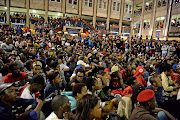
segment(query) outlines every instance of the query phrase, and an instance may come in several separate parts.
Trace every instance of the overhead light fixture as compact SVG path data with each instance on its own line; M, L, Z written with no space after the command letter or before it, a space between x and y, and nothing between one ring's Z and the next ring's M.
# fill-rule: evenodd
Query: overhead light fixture
M36 10L32 10L33 13L36 13Z
M4 9L7 9L7 7L4 7Z

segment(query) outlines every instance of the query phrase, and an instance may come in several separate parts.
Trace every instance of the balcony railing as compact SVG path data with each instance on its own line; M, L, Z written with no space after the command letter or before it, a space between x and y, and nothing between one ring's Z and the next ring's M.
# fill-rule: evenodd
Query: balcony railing
M75 20L71 19L64 19L58 18L60 19L54 22L53 21L51 26L54 28L61 27L61 28L65 25L78 27L82 27L86 30L94 30L95 32L95 28L88 23L84 20L78 20L80 19Z

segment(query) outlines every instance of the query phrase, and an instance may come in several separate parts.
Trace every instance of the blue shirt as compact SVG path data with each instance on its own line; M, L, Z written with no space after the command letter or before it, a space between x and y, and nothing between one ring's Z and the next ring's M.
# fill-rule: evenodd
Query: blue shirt
M37 104L36 100L32 99L27 99L17 98L16 102L12 104L12 107L11 107L4 103L0 102L0 119L3 120L16 120L15 114L11 112L14 111L17 109L17 108L22 106L23 109L24 107L24 111L29 105L32 105L31 109L35 109L35 108ZM22 119L25 120L38 120L38 117L36 112L34 111L33 111L26 117Z
M165 99L163 96L163 89L164 91L163 87L158 88L157 91L156 90L155 92L153 88L151 84L150 86L146 87L146 89L150 89L153 90L155 93L155 97L158 105L161 104L162 104L162 103Z
M61 95L64 95L68 97L69 101L71 104L71 112L75 110L76 110L76 108L77 100L73 97L72 96L72 92L70 92L64 91L66 92L61 92Z
M45 90L45 95L44 93L45 97L45 98L49 96L51 93L55 93L56 95L60 95L60 87L58 83L56 86L55 86L51 84L47 84L49 85L46 85Z

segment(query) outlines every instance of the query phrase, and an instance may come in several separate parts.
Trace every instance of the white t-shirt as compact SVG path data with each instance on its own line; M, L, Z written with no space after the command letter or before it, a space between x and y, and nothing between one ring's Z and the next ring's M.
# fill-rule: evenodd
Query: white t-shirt
M57 115L53 112L44 120L51 120L58 119Z
M20 98L29 99L35 99L35 94L31 94L29 90L29 86L25 88L22 93L20 97Z

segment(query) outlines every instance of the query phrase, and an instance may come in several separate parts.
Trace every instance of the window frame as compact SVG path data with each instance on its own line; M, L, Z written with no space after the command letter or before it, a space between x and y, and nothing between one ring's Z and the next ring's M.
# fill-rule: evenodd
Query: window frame
M113 2L112 6L112 10L115 11L116 11L116 6L117 8L116 3L117 2ZM115 3L115 4L114 5L114 3Z
M92 9L93 5L93 0L88 0L89 4L88 2L88 7L91 7ZM90 6L91 3L92 6ZM90 3L90 1L91 1L91 2Z
M99 0L99 3L98 8L102 9L102 4L103 0ZM101 6L100 7L100 5L101 5Z
M89 5L89 0L84 0L84 6L87 6ZM87 5L86 4L87 2Z
M117 4L116 8L117 6L116 11L120 11L120 7L121 3L117 2ZM119 5L118 6L118 4L119 4ZM119 8L119 9L118 10L118 8Z
M105 9L106 10L107 9L107 2L103 2L103 9ZM105 8L104 8L105 7Z

